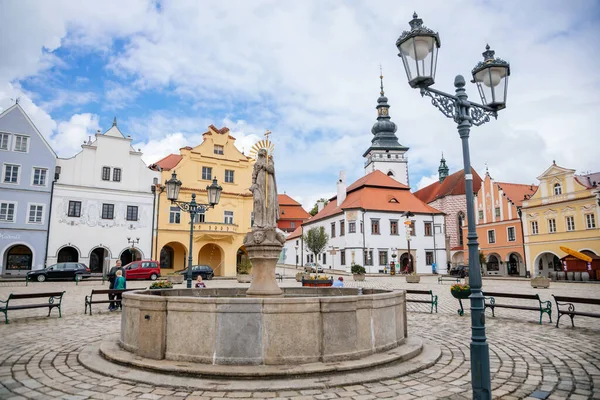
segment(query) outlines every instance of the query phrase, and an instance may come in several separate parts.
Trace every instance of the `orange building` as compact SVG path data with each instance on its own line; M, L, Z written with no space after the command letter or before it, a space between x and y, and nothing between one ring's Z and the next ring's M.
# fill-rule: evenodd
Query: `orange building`
M279 207L280 211L278 224L278 228L286 232L292 232L302 224L302 223L310 218L310 214L303 209L301 204L290 197L286 194L278 194Z
M486 170L485 178L474 200L476 213L476 227L480 251L485 255L484 274L489 275L514 276L525 276L527 269L525 263L523 233L520 214L522 202L535 193L538 186L499 182L494 181ZM464 243L467 243L466 235L467 229L465 219ZM469 253L465 253L467 259Z

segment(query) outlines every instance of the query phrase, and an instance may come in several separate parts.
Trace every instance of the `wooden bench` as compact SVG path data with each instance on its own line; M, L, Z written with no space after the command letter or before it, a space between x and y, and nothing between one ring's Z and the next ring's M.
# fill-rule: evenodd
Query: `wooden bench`
M504 308L525 310L538 311L540 314L540 324L542 324L542 317L544 313L549 315L550 322L552 322L551 317L552 312L551 307L551 301L541 301L538 294L532 295L524 294L502 293L484 292L484 310L487 308L491 308L493 317L495 317L495 308ZM496 304L496 297L529 300L535 300L539 304L536 306L527 306L511 304Z
M600 318L600 313L585 312L581 311L576 311L574 303L587 304L600 305L600 299L586 298L582 298L562 296L558 296L552 295L554 298L556 303L558 315L557 320L556 327L560 326L559 325L559 321L561 316L566 314L571 318L572 326L574 328L574 322L573 320L575 315L585 316L590 317L596 318ZM568 309L560 309L560 306L568 306Z
M281 274L277 273L275 274L276 280L279 280L277 281L282 282L283 278Z
M420 298L412 299L407 297L406 300L407 302L422 303L431 304L431 309L430 313L432 313L434 306L437 314L438 296L433 294L431 290L406 290L407 296L408 294L415 295L428 295L431 297L427 299Z
M121 300L116 298L116 294L121 294L124 292L138 290L145 290L145 288L134 288L130 289L121 289L123 290L115 289L103 289L99 290L94 288L89 296L85 296L85 314L87 314L88 307L89 305L89 314L92 315L92 304L118 303L119 307L121 304ZM111 300L105 297L101 300L93 300L93 295L107 295L107 296L112 294L115 294L115 298Z
M15 294L11 293L6 301L0 300L0 303L5 303L0 305L0 312L5 313L5 324L9 324L7 314L8 310L15 310L39 308L48 308L48 318L53 308L58 308L60 318L62 317L61 310L61 306L62 298L65 292L49 292L41 293L19 294ZM10 302L16 300L29 299L33 299L35 298L46 298L49 300L43 303L15 305L10 305ZM58 302L54 301L58 300Z
M438 284L445 282L443 281L448 281L456 283L460 283L462 278L449 275L442 275L438 276Z

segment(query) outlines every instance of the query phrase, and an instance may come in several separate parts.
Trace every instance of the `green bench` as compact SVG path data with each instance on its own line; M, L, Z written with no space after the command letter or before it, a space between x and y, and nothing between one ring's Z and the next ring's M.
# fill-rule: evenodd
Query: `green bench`
M431 309L430 313L434 313L433 312L434 305L437 314L438 296L433 294L431 290L406 290L407 295L426 295L431 296L427 299L421 298L406 298L406 302L420 303L431 304Z
M145 288L134 288L130 289L93 289L90 295L85 297L85 309L84 314L86 314L89 306L89 315L92 315L92 304L118 303L119 308L121 305L121 300L116 298L116 294L121 294L128 291L141 290L145 290ZM108 296L101 299L94 300L93 297L94 295L98 296L99 295ZM108 295L115 295L114 299L110 300Z
M443 281L448 281L456 283L460 283L462 278L449 275L442 275L438 276L438 284L445 282Z
M18 294L11 293L6 301L0 300L0 312L5 313L5 324L9 324L7 314L9 310L18 310L40 308L48 308L48 318L53 308L58 308L59 318L62 318L61 307L62 298L65 292L62 292L48 292L40 293ZM20 304L14 305L15 300L33 299L37 299L40 298L48 298L47 302L31 304Z
M552 305L550 301L541 301L538 294L533 295L525 294L502 293L490 292L484 292L484 309L491 308L493 317L495 317L495 308L503 308L536 311L540 313L540 318L539 323L542 324L542 318L544 313L548 314L551 323L552 321L551 317L552 311ZM512 304L499 304L496 302L496 298L507 298L529 300L535 300L538 304L535 306L528 306Z
M558 316L556 326L558 328L560 319L562 315L567 315L571 318L572 326L574 328L574 322L573 320L576 315L596 318L600 318L600 313L596 313L580 311L576 311L574 303L585 304L600 305L600 299L590 298L582 298L562 296L558 296L552 295L554 298L556 303ZM567 306L567 308L561 310L559 306Z

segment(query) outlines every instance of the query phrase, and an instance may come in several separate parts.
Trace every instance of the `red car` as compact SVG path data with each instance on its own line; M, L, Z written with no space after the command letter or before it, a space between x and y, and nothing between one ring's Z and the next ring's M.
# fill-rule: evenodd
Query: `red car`
M138 261L135 261L128 264L124 267L127 280L134 279L145 279L156 280L160 275L160 265L158 261L148 260L142 260Z

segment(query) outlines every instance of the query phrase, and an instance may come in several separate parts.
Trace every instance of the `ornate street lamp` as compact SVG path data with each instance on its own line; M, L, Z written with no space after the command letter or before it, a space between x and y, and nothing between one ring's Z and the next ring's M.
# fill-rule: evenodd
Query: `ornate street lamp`
M473 399L492 399L489 354L485 331L484 298L481 291L482 285L475 220L473 186L468 139L472 125L479 126L490 121L490 117L497 118L497 112L506 107L508 77L510 73L510 66L508 62L494 57L494 53L488 45L483 55L485 60L477 64L472 71L473 81L477 85L483 105L469 101L465 89L465 78L459 74L454 79L455 95L445 93L430 87L434 82L438 49L440 45L439 35L423 25L423 21L415 14L410 22L411 30L403 32L396 42L411 87L420 89L421 95L430 97L433 105L447 117L455 120L462 143L467 207L469 264L471 295L471 326L472 330L470 347L471 353L471 370Z
M136 255L135 249L135 245L139 243L140 239L139 237L135 239L131 239L129 236L127 239L129 244L131 245L130 251L132 259L131 262L136 261L135 258L135 253Z
M413 268L413 257L412 257L410 245L412 233L412 221L409 219L415 216L412 212L408 211L402 214L406 219L405 223L404 221L405 226L405 230L407 239L408 253L409 263L408 267L409 273L415 272Z
M188 202L177 201L182 183L182 182L178 180L175 172L174 171L171 178L165 182L168 200L173 204L177 205L181 210L190 214L190 238L188 262L187 281L187 288L192 288L192 274L193 252L193 231L196 214L203 214L207 209L212 208L219 203L222 190L222 187L217 182L216 178L213 179L212 184L206 187L208 200L208 204L198 204L195 199L197 194L192 193L192 200Z

